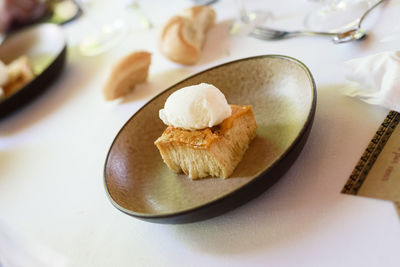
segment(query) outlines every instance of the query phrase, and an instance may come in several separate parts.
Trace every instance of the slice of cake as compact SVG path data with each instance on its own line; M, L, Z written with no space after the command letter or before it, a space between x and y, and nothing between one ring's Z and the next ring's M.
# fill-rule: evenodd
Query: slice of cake
M183 172L193 179L204 178L210 176L228 178L241 160L252 140L255 138L257 126L251 106L245 105L228 105L226 102L226 107L232 111L220 123L221 105L221 101L217 100L222 96L226 100L222 93L216 88L212 86L221 94L207 93L202 92L201 88L194 88L196 96L192 100L181 96L181 100L187 100L179 104L173 101L175 111L178 115L174 117L166 111L160 111L160 116L168 125L172 120L176 124L182 123L185 126L169 125L160 137L154 142L159 150L164 161L170 169L178 173ZM210 120L214 120L214 125L204 127L207 123L206 117ZM176 109L177 105L183 110L182 114L178 114ZM171 120L165 119L168 115L173 118ZM188 110L195 114L185 114ZM203 129L193 129L193 127L201 128L203 125ZM165 108L168 108L168 99Z
M163 132L162 136L157 139L155 143L158 148L165 163L174 171L178 173L183 172L193 179L197 179L210 176L226 178L230 176L237 165L241 160L249 145L256 135L256 123L251 106L243 105L244 106L231 105L232 111L232 115L216 126L194 131L177 128L170 126Z

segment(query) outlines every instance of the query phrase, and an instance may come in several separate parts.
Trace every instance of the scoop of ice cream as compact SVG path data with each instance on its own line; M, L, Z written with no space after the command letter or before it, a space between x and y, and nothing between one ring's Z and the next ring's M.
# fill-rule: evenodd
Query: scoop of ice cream
M8 74L7 67L1 60L0 63L0 87L3 87L8 81Z
M165 124L173 126L177 128L181 128L189 130L193 130L202 129L220 124L222 121L230 116L232 112L230 107L225 97L220 90L211 84L202 83L200 84L186 87L179 90L170 95L167 100L163 109L158 112L161 119Z

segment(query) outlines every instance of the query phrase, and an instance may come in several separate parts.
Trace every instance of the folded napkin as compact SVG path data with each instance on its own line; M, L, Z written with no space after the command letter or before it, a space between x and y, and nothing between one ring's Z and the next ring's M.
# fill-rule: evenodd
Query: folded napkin
M351 60L344 62L345 72L345 77L352 83L347 87L345 89L345 94L359 98L368 103L382 106L395 111L400 112L400 51L390 51Z

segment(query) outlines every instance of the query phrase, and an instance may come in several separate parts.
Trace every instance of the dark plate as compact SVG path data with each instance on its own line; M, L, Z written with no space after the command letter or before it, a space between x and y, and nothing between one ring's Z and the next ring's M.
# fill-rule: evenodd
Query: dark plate
M107 155L104 172L104 181L107 194L110 200L115 207L125 213L140 219L160 223L186 223L206 219L223 213L239 206L260 194L276 182L289 168L302 150L311 128L316 108L316 88L312 75L305 65L295 59L279 55L266 55L238 60L209 69L184 80L166 90L153 99L128 120L116 137ZM166 167L153 143L166 127L158 117L158 112L163 106L168 96L175 91L185 86L203 82L214 84L224 93L230 104L252 104L258 126L257 135L243 158L229 179L213 178L193 181L184 175L174 173Z
M26 21L18 23L14 21L10 29L8 29L7 35L12 34L13 32L32 25L40 23L52 23L62 25L72 21L78 18L83 12L79 5L73 0L50 0L42 4L45 6L45 10L43 14L35 19L27 22Z
M82 10L78 4L73 0L59 0L52 3L51 4L50 9L49 11L43 19L42 17L42 22L54 23L62 25L72 21L79 17L82 13Z
M0 119L14 112L33 100L48 88L51 83L58 77L65 63L66 53L66 40L61 27L54 24L40 24L23 29L9 36L0 46L0 58L3 62L8 63L24 54L28 57L36 75L32 81L23 87L14 94L0 101Z

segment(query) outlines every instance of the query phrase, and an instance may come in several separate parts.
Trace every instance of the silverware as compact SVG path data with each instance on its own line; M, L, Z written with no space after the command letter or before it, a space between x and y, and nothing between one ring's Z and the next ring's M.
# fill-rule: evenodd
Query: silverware
M193 2L197 5L209 5L213 4L219 0L192 0L192 2Z
M292 31L288 31L273 29L268 27L260 26L255 26L250 33L250 35L256 38L264 40L277 40L290 37L299 36L328 36L333 37L332 39L334 43L342 43L357 40L363 39L366 35L366 31L361 28L361 23L370 12L372 10L380 4L386 0L379 0L366 11L360 18L356 28L341 33L335 32L325 32L302 30Z
M372 10L386 0L379 0L373 5L363 14L359 20L357 25L356 28L342 33L340 33L333 37L333 42L336 43L343 43L355 40L360 40L364 38L367 34L365 30L361 28L361 24L365 18Z
M250 35L255 37L259 39L268 40L274 40L297 36L335 36L339 33L333 32L326 32L308 31L306 30L288 31L274 29L267 27L256 26L250 33Z

